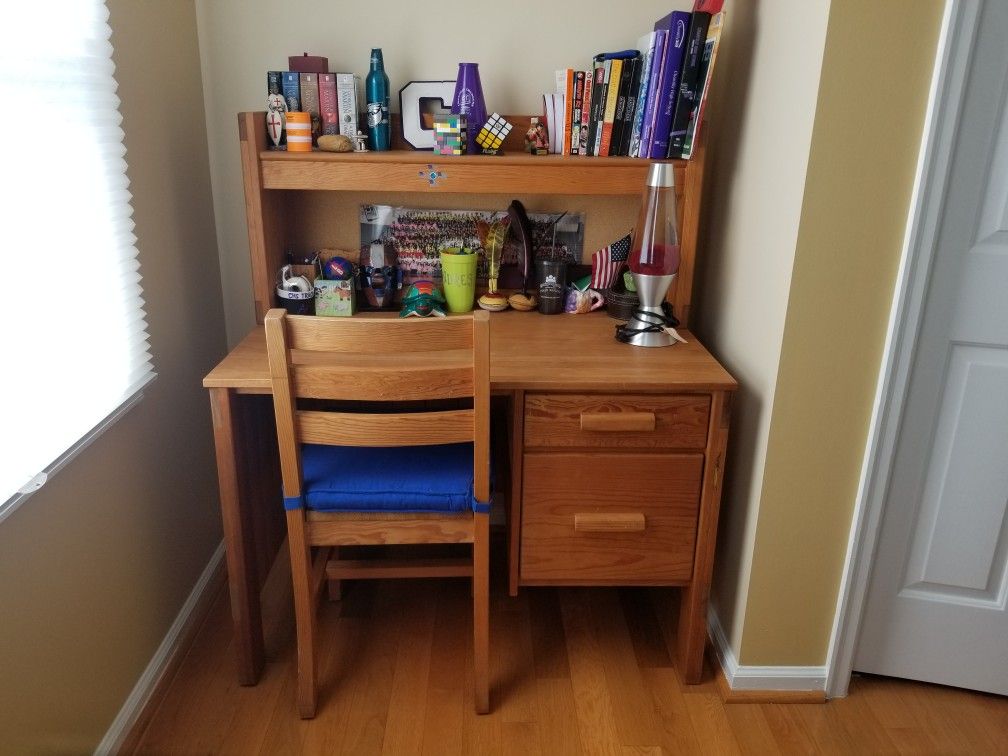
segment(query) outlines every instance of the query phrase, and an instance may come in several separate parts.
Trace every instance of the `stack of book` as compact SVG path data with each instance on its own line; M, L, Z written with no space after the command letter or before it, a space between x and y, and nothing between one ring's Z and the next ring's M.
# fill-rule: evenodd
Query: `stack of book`
M696 0L693 12L675 11L656 21L653 30L638 39L638 49L595 55L590 70L563 69L556 72L556 93L544 94L544 115L550 137L550 152L567 155L626 156L653 159L690 159L695 149L724 22L723 0Z
M351 73L332 73L325 71L267 71L267 95L282 95L288 112L296 111L305 112L311 115L313 138L319 135L343 134L352 138L357 134L359 126L358 114L360 107L360 77ZM325 62L316 67L328 67ZM327 60L322 57L311 60ZM296 56L291 60L300 60Z

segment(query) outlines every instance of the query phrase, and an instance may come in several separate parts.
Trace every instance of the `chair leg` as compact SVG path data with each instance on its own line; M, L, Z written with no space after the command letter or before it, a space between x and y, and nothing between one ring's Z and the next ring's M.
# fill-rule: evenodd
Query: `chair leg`
M316 702L315 615L315 594L312 588L312 569L311 550L306 534L303 510L289 510L287 514L288 535L294 598L297 635L297 694L299 715L303 720L315 717Z
M333 602L340 601L342 597L342 580L327 579L328 599ZM330 559L339 559L339 546L332 546L330 553Z
M485 513L474 513L473 570L473 605L475 705L477 714L485 714L489 712L489 530L489 515Z

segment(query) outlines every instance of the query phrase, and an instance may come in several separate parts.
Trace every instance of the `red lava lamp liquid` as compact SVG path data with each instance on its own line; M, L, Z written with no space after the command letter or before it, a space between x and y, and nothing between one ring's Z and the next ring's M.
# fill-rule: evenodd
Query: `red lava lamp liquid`
M660 276L670 275L677 272L680 264L680 246L676 222L675 194L673 186L659 186L649 185L645 187L641 209L635 228L628 265L632 273L643 275Z

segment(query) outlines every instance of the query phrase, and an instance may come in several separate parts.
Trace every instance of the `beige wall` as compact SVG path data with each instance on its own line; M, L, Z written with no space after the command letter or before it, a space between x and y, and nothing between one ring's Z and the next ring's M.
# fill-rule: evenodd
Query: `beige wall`
M141 403L98 439L0 525L0 753L88 753L98 744L154 653L221 538L208 404L199 381L225 348L207 160L194 5L190 2L137 3L132 0L109 0L116 62L152 351L159 377L146 391Z
M840 1L832 3L773 412L757 526L740 662L757 665L819 665L825 662L895 280L908 211L943 6L941 0Z
M934 51L938 1L871 4L862 1L728 0L726 33L710 105L709 164L696 292L697 332L741 382L734 413L713 602L737 655L748 664L819 664L827 640L880 349L921 120L924 89ZM657 0L628 4L618 15L602 0L582 2L575 34L559 31L570 28L569 9L561 4L514 3L484 30L473 33L472 12L434 17L428 5L394 0L385 3L325 5L305 0L290 0L279 14L267 0L196 0L217 230L228 339L233 345L254 323L235 117L237 111L262 108L265 70L284 67L287 54L306 50L329 57L332 68L365 72L370 47L383 46L394 95L410 79L453 78L459 59L478 60L489 107L506 112L536 111L538 92L552 88L552 70L580 61L601 49L629 46L671 4ZM827 365L843 355L845 380L830 384L831 412L817 398ZM858 330L843 330L853 306L867 315ZM837 270L852 243L858 269ZM823 443L823 424L834 423L838 432ZM835 284L842 271L857 291ZM830 79L821 81L826 49ZM811 484L796 494L793 479ZM850 167L870 164L871 172L856 172Z
M573 19L570 3L548 3L520 0L504 4L487 0L450 7L412 0L388 0L384 2L322 3L309 0L289 0L279 5L272 0L197 0L215 209L229 343L235 344L255 325L238 147L236 113L265 108L265 71L286 68L287 56L305 51L329 57L330 68L366 74L371 47L382 47L391 89L393 110L398 110L398 91L408 80L455 79L459 60L478 61L488 107L506 113L532 113L541 110L540 93L554 89L554 69L588 64L592 55L600 51L633 47L638 37L671 8L692 6L692 0L640 0L623 4L617 14L608 0L582 0ZM481 13L486 15L486 23L476 22Z
M727 19L709 111L706 189L695 296L698 304L696 331L738 380L740 388L734 402L712 601L736 654L739 648L762 481L763 469L799 225L829 5L828 0L769 0L759 3L742 0L726 3Z

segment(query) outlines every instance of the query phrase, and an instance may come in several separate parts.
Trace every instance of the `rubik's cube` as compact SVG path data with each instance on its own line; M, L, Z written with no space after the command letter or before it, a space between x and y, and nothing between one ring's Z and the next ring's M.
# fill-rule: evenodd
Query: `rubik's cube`
M480 130L475 139L476 143L482 148L485 154L497 154L513 126L495 112L490 117Z
M441 117L434 122L434 153L441 155L461 155L465 153L467 135L466 124L466 116L453 114Z

